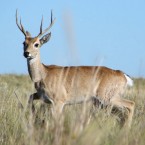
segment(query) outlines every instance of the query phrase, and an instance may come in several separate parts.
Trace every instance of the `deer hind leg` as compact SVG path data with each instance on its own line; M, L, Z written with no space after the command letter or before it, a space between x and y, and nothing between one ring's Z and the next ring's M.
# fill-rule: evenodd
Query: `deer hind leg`
M112 106L119 108L126 108L128 111L128 115L127 113L128 116L126 121L124 125L128 127L132 126L131 125L132 119L134 113L134 109L135 103L132 101L120 98L114 98L110 100Z

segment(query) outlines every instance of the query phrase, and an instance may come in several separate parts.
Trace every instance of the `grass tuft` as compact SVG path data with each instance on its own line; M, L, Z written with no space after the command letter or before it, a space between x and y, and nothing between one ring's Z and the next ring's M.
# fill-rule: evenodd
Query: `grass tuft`
M141 78L137 79L134 79L135 83L134 87L129 89L126 93L125 97L131 100L135 101L136 105L131 129L127 130L124 128L121 129L117 121L115 115L109 115L106 110L100 109L92 110L91 105L87 105L85 111L83 105L76 105L66 106L61 117L53 120L50 109L50 106L39 101L35 101L36 113L34 117L27 108L29 95L35 91L32 83L28 76L22 75L8 74L10 75L0 75L0 144L5 145L50 145L59 145L89 145L87 144L96 145L145 145L145 88L145 80Z

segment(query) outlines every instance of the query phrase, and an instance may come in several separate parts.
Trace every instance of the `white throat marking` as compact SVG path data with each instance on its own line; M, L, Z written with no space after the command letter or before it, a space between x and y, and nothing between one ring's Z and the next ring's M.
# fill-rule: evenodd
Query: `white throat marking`
M30 59L28 59L29 64L31 65L37 61L37 57Z

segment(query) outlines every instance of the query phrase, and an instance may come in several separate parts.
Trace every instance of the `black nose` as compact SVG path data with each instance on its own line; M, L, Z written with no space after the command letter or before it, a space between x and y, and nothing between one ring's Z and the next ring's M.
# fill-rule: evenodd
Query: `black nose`
M29 54L29 52L24 52L24 56L25 58L29 57L30 52Z

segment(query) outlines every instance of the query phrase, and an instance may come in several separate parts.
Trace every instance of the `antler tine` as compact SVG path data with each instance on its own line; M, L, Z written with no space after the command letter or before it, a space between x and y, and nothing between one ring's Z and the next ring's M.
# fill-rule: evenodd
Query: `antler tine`
M42 32L42 28L43 16L42 19L40 28L40 32L37 37L40 37L50 29L53 25L56 19L53 20L52 17L52 10L51 13L51 22L48 28L47 28L43 31Z
M17 9L16 11L16 23L21 32L25 35L25 38L27 36L26 31L25 33L24 26L23 28L21 21L21 17L20 20L20 26L18 22L18 18Z
M38 37L42 32L43 19L43 16L42 16L40 28L40 34L39 32Z
M51 23L52 25L52 20L53 16L52 9L51 11Z
M21 17L20 19L20 23L22 31L23 32L25 36L27 35L21 22Z

